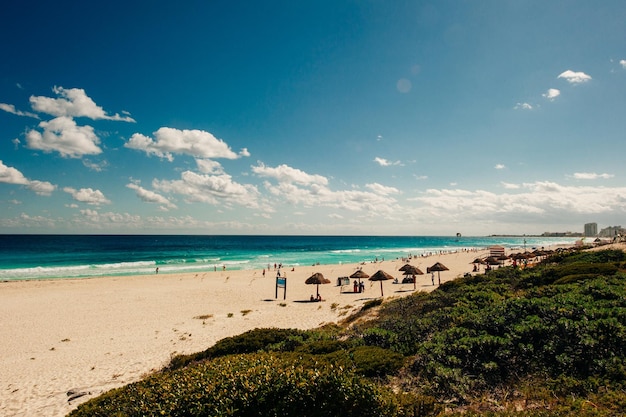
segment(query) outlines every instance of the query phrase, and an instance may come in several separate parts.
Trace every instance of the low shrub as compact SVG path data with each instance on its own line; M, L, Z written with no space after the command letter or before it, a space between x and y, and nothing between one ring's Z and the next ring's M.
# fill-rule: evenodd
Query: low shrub
M350 350L350 356L354 363L357 374L369 377L381 377L387 375L393 375L404 365L404 359L403 355L389 350L374 346L360 346Z
M213 346L201 352L187 355L179 355L172 358L167 369L178 369L190 363L206 359L219 357L232 354L251 353L267 349L271 346L290 338L297 337L305 339L307 334L305 331L294 329L263 328L261 329L255 329L236 336L226 338L219 341Z
M286 360L270 354L249 354L229 356L192 365L184 369L156 374L144 380L113 391L80 405L70 416L75 417L124 416L128 417L177 416L238 416L242 417L253 416L345 417L390 416L398 415L394 395L347 369L337 369L331 365L299 361L291 359Z
M597 278L600 275L591 273L584 274L577 274L567 275L560 278L553 282L555 285L566 284L581 282Z

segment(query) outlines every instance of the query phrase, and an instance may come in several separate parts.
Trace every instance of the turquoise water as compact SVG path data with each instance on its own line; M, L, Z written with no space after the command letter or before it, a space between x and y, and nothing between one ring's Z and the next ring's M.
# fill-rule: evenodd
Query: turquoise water
M154 274L157 267L160 273L169 273L210 271L225 268L232 270L265 268L279 262L288 268L304 265L365 262L438 252L471 249L483 249L495 244L510 248L546 248L563 244L574 244L575 238L511 237L498 237L368 236L201 236L111 235L0 235L0 281L13 280L87 277L115 275L120 276Z

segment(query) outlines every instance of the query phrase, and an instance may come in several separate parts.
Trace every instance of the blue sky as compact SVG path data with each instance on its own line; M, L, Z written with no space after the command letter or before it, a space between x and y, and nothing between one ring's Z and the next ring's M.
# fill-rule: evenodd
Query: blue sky
M216 1L11 2L3 7L0 28L0 233L358 234L391 235L472 235L582 231L584 222L597 222L599 227L626 225L626 4L622 1L343 1Z

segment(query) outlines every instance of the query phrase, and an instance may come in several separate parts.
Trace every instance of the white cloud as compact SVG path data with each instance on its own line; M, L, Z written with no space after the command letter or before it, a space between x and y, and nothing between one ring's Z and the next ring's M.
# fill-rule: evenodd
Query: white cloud
M181 174L181 179L172 181L166 180L153 180L153 187L164 192L179 194L185 196L187 201L194 202L203 202L211 204L226 204L231 205L235 204L251 208L259 208L257 189L251 185L244 185L233 181L232 177L226 174L216 175L201 175L190 171L186 171Z
M253 172L262 177L271 178L275 179L280 182L295 183L305 185L310 185L314 184L325 185L329 184L327 178L320 175L315 175L309 174L301 170L283 164L274 168L270 167L266 167L263 163L259 162L257 166L252 166L251 168Z
M563 78L571 84L579 84L584 83L589 81L593 78L583 72L575 72L571 70L567 70L560 74L557 78Z
M550 101L554 101L560 94L560 90L552 88L549 88L546 93L542 94L543 97Z
M152 191L145 189L139 185L134 183L130 183L125 186L136 191L137 196L143 201L149 203L153 203L160 204L166 209L177 209L176 205L172 203L165 197Z
M117 121L134 122L134 119L128 116L120 116L119 114L109 115L89 97L88 97L83 89L73 88L67 89L55 86L52 91L60 97L58 98L53 98L41 96L30 96L30 102L33 110L43 113L58 117L86 117L96 120L100 119Z
M54 190L56 190L57 186L50 183L50 182L45 181L31 180L27 186L31 190L35 192L36 194L40 195L47 196L51 195Z
M12 184L27 185L29 181L20 171L12 167L5 166L1 159L0 162L0 182Z
M369 216L382 215L388 215L394 212L396 208L397 200L392 197L375 192L352 190L346 190L334 191L323 185L314 184L307 188L301 187L293 183L285 182L281 182L277 184L271 184L268 182L264 185L270 193L276 198L273 199L293 205L301 205L305 207L327 207L335 209L342 209L354 212L360 212L365 213ZM394 188L381 186L372 186L380 191L392 193Z
M623 59L619 61L619 62L622 67L622 68L626 69L626 60Z
M614 175L606 173L601 174L593 173L586 173L582 172L584 173L574 173L573 176L576 179L588 180L603 179L609 179L614 177Z
M94 155L102 153L102 149L98 146L100 142L99 138L95 135L93 127L89 126L77 126L73 119L66 117L58 117L49 121L43 121L39 123L39 127L43 129L43 133L36 130L31 130L25 134L28 148L50 152L57 151L64 157L79 158L85 155Z
M56 188L56 186L46 181L30 180L23 175L20 171L15 168L6 166L0 159L0 182L18 185L23 185L34 192L39 195L49 196Z
M386 195L399 194L400 192L401 191L394 187L385 186L377 183L372 183L370 184L366 184L366 187L370 189L373 192L380 195Z
M514 109L519 110L532 110L533 108L534 107L530 104L525 102L523 103L516 103L516 106L515 104Z
M38 115L37 115L33 113L21 111L16 109L14 105L4 103L0 103L0 110L16 115L30 117L39 119Z
M181 130L167 127L163 127L154 132L155 140L139 133L135 133L124 146L128 148L144 151L149 155L152 154L173 161L173 154L184 154L193 156L197 158L215 158L236 159L243 156L249 156L248 150L244 148L238 155L231 150L227 144L210 133L206 131L196 130Z
M501 170L506 168L507 167L503 164L496 164L494 168L498 170Z
M519 189L520 187L520 185L511 183L501 182L502 186L506 189Z
M384 158L376 157L374 158L374 162L378 163L381 166L386 166L401 165L401 162L399 161L392 162Z
M96 172L101 172L106 168L108 167L109 163L105 160L106 161L97 162L93 162L86 159L82 160L83 165L89 169Z
M224 172L222 165L219 162L208 159L196 159L196 163L199 171L205 174L223 174Z
M398 189L375 183L365 185L372 191L345 190L333 191L328 186L328 181L325 177L318 175L311 175L300 170L285 165L281 165L275 168L267 167L261 163L257 166L251 168L257 175L275 180L277 184L265 181L264 186L273 197L271 201L280 201L294 206L313 207L326 207L366 213L369 216L393 213L397 201L389 195L401 193Z
M564 186L553 182L539 181L532 183L525 183L518 186L511 184L505 185L509 192L498 194L482 190L469 190L429 189L421 196L410 200L422 204L414 210L413 215L420 218L430 218L434 223L461 221L466 223L479 222L538 224L552 224L560 222L564 218L586 218L590 215L599 215L605 213L626 213L626 187L618 187L614 188L591 186L576 187Z
M79 191L71 187L66 187L62 190L72 195L74 200L88 204L97 206L105 204L110 204L112 201L108 200L100 190L94 190L90 188L81 188Z

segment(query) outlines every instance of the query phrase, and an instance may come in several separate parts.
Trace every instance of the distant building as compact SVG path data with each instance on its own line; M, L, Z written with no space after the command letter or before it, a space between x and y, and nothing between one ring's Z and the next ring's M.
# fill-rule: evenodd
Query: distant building
M609 226L609 227L602 229L598 235L601 237L604 237L613 238L621 235L622 236L626 234L626 229L625 229L620 226Z
M598 233L597 228L597 223L588 223L584 225L584 236L587 237L592 237L597 236Z

